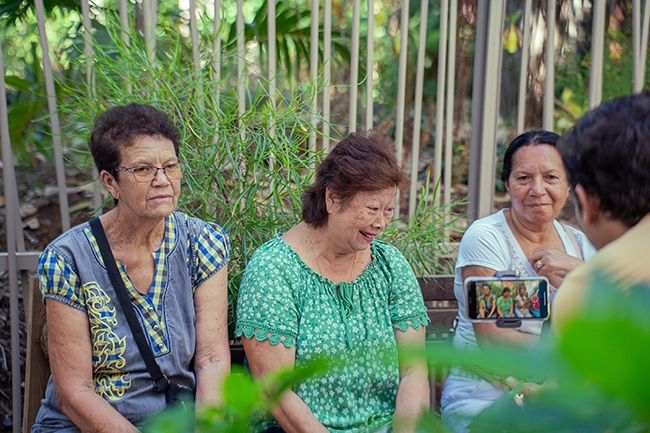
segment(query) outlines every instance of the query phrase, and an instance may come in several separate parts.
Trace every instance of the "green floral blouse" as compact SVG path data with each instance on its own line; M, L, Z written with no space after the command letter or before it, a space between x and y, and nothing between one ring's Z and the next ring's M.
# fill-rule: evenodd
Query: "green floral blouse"
M296 349L296 365L300 366L315 358L329 357L336 366L323 375L313 377L294 387L294 391L308 406L320 422L332 432L372 432L391 421L395 406L399 377L395 331L425 326L429 321L416 277L403 255L394 246L376 239L371 245L372 261L357 279L349 283L335 284L308 267L291 247L278 236L263 245L255 252L247 266L240 288L237 309L236 337L244 336L262 341L268 338L271 345L283 344ZM274 424L273 419L267 419L256 427L260 432Z

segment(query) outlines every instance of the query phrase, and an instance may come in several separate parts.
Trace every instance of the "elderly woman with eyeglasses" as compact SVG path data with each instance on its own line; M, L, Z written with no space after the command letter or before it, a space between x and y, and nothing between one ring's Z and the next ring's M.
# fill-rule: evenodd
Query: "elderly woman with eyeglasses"
M225 231L220 227L175 211L179 197L183 172L179 160L179 131L165 114L148 105L131 104L107 110L97 117L90 139L90 147L102 182L115 201L115 207L99 218L130 303L154 360L163 374L171 383L194 393L197 405L218 403L220 382L230 369L227 323L227 278L230 243ZM47 247L39 261L40 285L46 305L48 325L48 345L52 375L32 432L135 432L146 418L164 409L167 404L166 392L156 388L127 320L107 270L108 263L100 252L97 233L88 222L66 232Z

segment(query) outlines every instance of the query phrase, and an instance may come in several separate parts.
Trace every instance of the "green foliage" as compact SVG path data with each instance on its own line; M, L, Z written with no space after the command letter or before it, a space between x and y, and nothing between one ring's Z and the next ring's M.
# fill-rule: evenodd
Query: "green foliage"
M425 182L420 189L419 200L414 214L408 222L404 223L397 221L385 229L381 236L382 239L392 244L400 250L414 269L416 275L422 276L453 273L453 262L449 245L451 240L449 234L455 231L454 226L458 219L463 216L452 213L452 208L463 201L440 204L439 189L439 181L430 195L431 187L430 177L428 174Z
M245 110L240 114L237 92L211 80L211 71L207 67L198 75L192 70L191 51L184 40L174 33L162 32L158 37L159 46L164 47L153 64L148 59L141 39L130 32L128 45L121 38L119 25L107 14L105 32L108 43L95 41L93 60L95 85L89 89L84 80L77 84L68 81L60 83L66 90L66 104L61 107L67 118L64 123L66 143L79 143L68 147L68 158L91 172L92 162L85 143L94 118L108 107L133 102L150 103L169 113L179 126L182 134L180 158L187 166L179 207L190 214L223 225L230 235L232 245L229 278L230 301L233 308L242 274L248 260L256 248L276 234L284 232L301 219L301 192L312 183L313 169L323 157L323 151L307 150L309 134L318 134L311 122L310 101L318 83L303 87L288 97L280 95L275 107L271 105L267 91L268 83L261 81L247 89ZM445 228L443 218L452 205L437 207L428 197L429 185L427 181L415 218L407 224L388 228L384 238L392 242L406 254L416 271L430 274L450 269L439 262L439 255L444 252ZM85 57L73 57L72 66L82 71L85 66Z
M272 107L263 86L247 90L248 107L239 114L237 96L233 90L217 90L221 83L211 83L209 67L197 76L193 71L188 49L176 35L165 33L159 36L159 44L166 47L153 65L147 58L142 42L131 34L130 43L126 45L120 37L118 25L109 19L106 26L111 43L108 47L95 43L93 57L95 86L89 90L85 84L61 83L66 88L68 101L61 109L67 116L64 133L68 142L84 143L95 116L110 106L133 102L150 103L169 113L179 126L182 134L181 160L188 165L179 207L192 215L221 224L228 232L232 241L230 281L231 301L235 298L241 274L249 257L258 246L275 234L286 230L299 220L301 208L300 193L311 181L313 168L323 153L306 151L306 140L314 128L307 120L311 88L305 88L290 99L279 98L276 107ZM89 153L84 145L68 150L69 158L91 170ZM86 59L78 57L79 68L83 68Z
M298 75L301 68L308 69L310 64L311 34L311 13L307 7L301 7L297 4L293 5L283 0L270 0L276 2L276 13L275 17L277 61L278 65L284 66L284 73L290 78ZM261 66L266 67L268 60L268 0L265 0L259 5L252 20L245 24L244 37L246 41L254 41L259 43L259 62ZM348 65L350 61L350 50L341 39L341 33L334 31L332 35L332 49L333 57L330 61L341 61ZM229 33L226 39L226 45L231 51L236 48L237 31L235 25L231 25ZM318 35L319 45L318 50L320 62L323 62L323 30L320 26Z
M573 126L575 120L587 112L589 101L589 79L591 68L590 36L584 41L580 41L575 46L568 44L562 48L563 58L557 65L555 87L556 96L562 104L561 109L556 111L556 130L561 133ZM602 101L632 93L633 75L632 19L627 19L620 27L608 25L605 35L603 59L603 66ZM650 68L650 56L646 60L646 71L643 88L650 86L650 80L647 73ZM591 34L590 29L586 28L587 33Z
M148 421L143 429L144 433L172 433L194 431L198 433L206 432L237 433L249 431L252 421L264 413L268 413L271 407L276 404L282 393L308 378L318 375L336 366L331 362L323 359L316 359L303 366L278 370L262 381L254 381L248 372L236 367L226 379L223 386L223 403L217 407L210 407L202 408L197 414L195 420L191 413L193 407L189 406L187 411L184 407L172 407L153 417Z
M476 432L603 432L650 432L650 393L647 386L650 379L646 363L650 356L650 320L645 312L650 302L650 287L644 286L629 288L614 284L602 275L594 275L590 283L589 296L584 299L584 307L553 342L529 352L500 349L479 357L469 354L469 361L503 376L510 375L524 379L534 377L536 382L543 383L541 390L525 400L523 408L514 404L513 396L520 389L505 394L497 403L480 414L474 421Z
M4 0L0 5L0 24L5 25L11 25L17 21L24 20L29 14L34 3L26 0ZM46 14L50 14L55 9L80 10L80 2L73 0L43 0L44 9Z
M566 327L561 334L526 350L510 346L472 351L457 350L448 345L434 345L425 350L400 352L401 359L426 357L430 366L438 368L454 366L503 378L510 376L519 380L512 389L473 419L470 431L479 433L543 433L552 432L635 433L650 432L650 392L647 385L650 381L647 362L650 357L650 317L646 314L650 299L650 286L628 287L616 286L601 275L595 275L591 283L589 296L584 299L585 306ZM237 370L226 382L224 403L218 408L213 408L201 413L196 424L198 431L248 432L248 422L256 411L266 411L284 390L309 377L325 372L335 365L321 361L293 371L284 370L263 381L255 382ZM419 422L417 432L449 432L436 414L426 412ZM172 432L187 431L182 419L166 418L166 430L145 430ZM526 395L521 406L515 403L515 396L531 387L531 383L537 384L537 391Z

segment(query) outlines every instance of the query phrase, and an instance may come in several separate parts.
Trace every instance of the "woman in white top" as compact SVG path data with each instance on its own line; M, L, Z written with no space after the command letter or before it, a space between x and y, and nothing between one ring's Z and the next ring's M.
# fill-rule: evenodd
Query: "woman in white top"
M515 299L515 313L516 317L532 317L532 314L530 312L530 299L526 292L526 287L521 287Z
M542 325L542 321L528 321L517 330L498 328L493 322L471 324L465 316L465 298L462 281L471 276L493 276L496 271L510 270L518 271L521 276L546 276L551 284L551 299L567 273L596 252L582 232L563 225L556 220L569 195L569 186L562 159L556 148L559 135L543 130L535 130L516 136L504 154L502 178L511 198L511 207L476 221L469 227L462 239L455 268L455 295L458 301L459 321L454 340L454 347L475 350L495 342L529 346L539 341ZM443 420L456 432L466 432L471 418L493 403L505 391L494 387L490 382L455 367L447 379L441 400Z

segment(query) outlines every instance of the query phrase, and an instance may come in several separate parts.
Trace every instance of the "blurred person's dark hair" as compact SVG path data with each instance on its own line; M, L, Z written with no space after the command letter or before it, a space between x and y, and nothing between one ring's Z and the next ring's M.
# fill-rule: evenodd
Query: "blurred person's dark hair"
M610 100L589 112L577 122L573 128L560 139L558 147L563 157L572 189L579 183L588 194L597 197L600 210L613 219L618 220L630 227L635 225L650 212L650 93L646 91L640 94L625 96Z

